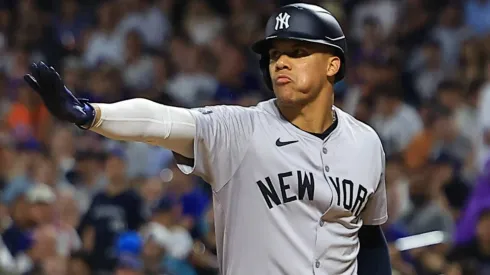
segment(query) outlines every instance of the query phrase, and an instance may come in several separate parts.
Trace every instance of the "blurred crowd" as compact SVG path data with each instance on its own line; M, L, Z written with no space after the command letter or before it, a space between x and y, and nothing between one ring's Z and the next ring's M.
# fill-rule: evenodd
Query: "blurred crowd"
M253 105L274 95L263 84L256 57L249 49L250 44L261 37L267 20L276 7L295 1L249 0L1 0L0 5L0 223L0 274L79 275L128 274L208 275L217 274L211 191L204 181L178 172L169 150L140 143L117 142L57 121L50 116L37 95L21 80L32 61L42 60L58 70L72 92L93 102L112 102L137 97L147 98L163 104L186 107L220 104ZM394 274L411 274L481 275L490 274L490 0L331 0L327 1L304 1L318 4L330 10L342 24L348 40L347 78L335 86L335 105L375 128L383 143L387 158L386 172L389 220L383 227L389 246ZM428 232L442 233L443 239L419 238L412 247L400 245L402 240Z

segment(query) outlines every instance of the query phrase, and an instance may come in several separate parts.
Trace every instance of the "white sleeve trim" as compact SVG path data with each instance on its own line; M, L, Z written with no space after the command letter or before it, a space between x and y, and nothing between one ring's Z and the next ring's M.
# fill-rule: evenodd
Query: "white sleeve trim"
M138 98L118 102L110 104L92 104L100 108L101 116L97 122L90 130L109 138L117 140L142 142L163 147L186 157L193 158L194 154L193 146L196 129L195 120L188 109L163 105L146 99Z
M195 170L197 165L197 161L193 159L192 163L180 162L177 158L177 162L176 164L177 166L181 171L183 174L188 175L192 174ZM192 151L193 151L192 155L195 156L199 149L198 147L199 145L199 140L196 139L198 138L194 138L194 140L192 144ZM198 137L199 135L197 126L196 125L195 133L195 137ZM188 112L193 116L195 121L197 121L192 112L193 111Z
M371 219L363 224L367 225L381 225L385 223L388 219L388 215L386 215L380 218L372 219Z

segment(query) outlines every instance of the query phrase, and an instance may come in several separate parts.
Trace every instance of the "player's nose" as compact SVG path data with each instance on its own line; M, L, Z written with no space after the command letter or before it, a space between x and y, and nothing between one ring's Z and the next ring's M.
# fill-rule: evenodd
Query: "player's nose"
M283 54L277 60L275 65L276 71L278 71L286 69L291 69L291 64L290 59L287 55Z

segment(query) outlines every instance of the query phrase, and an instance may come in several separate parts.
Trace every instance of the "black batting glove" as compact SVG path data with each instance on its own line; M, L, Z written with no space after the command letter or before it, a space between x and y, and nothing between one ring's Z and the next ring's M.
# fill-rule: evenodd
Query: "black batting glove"
M28 83L30 87L40 95L45 105L51 114L62 121L73 123L82 128L85 129L91 126L95 117L95 110L88 102L88 100L76 98L66 86L58 73L53 67L49 67L41 61L42 62L32 63L29 69L30 73L24 75L24 80Z

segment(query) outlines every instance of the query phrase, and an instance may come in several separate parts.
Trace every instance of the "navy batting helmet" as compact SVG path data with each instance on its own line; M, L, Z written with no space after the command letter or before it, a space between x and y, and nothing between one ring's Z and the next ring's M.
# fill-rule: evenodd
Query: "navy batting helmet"
M310 42L326 45L332 48L341 61L341 66L339 71L335 77L335 82L342 80L345 74L345 68L346 40L343 31L335 17L327 10L318 6L309 4L298 3L286 5L282 7L274 14L268 20L265 32L265 38L257 42L252 45L252 50L261 55L259 63L267 86L272 90L272 83L269 71L269 51L272 41L276 39L285 39Z

